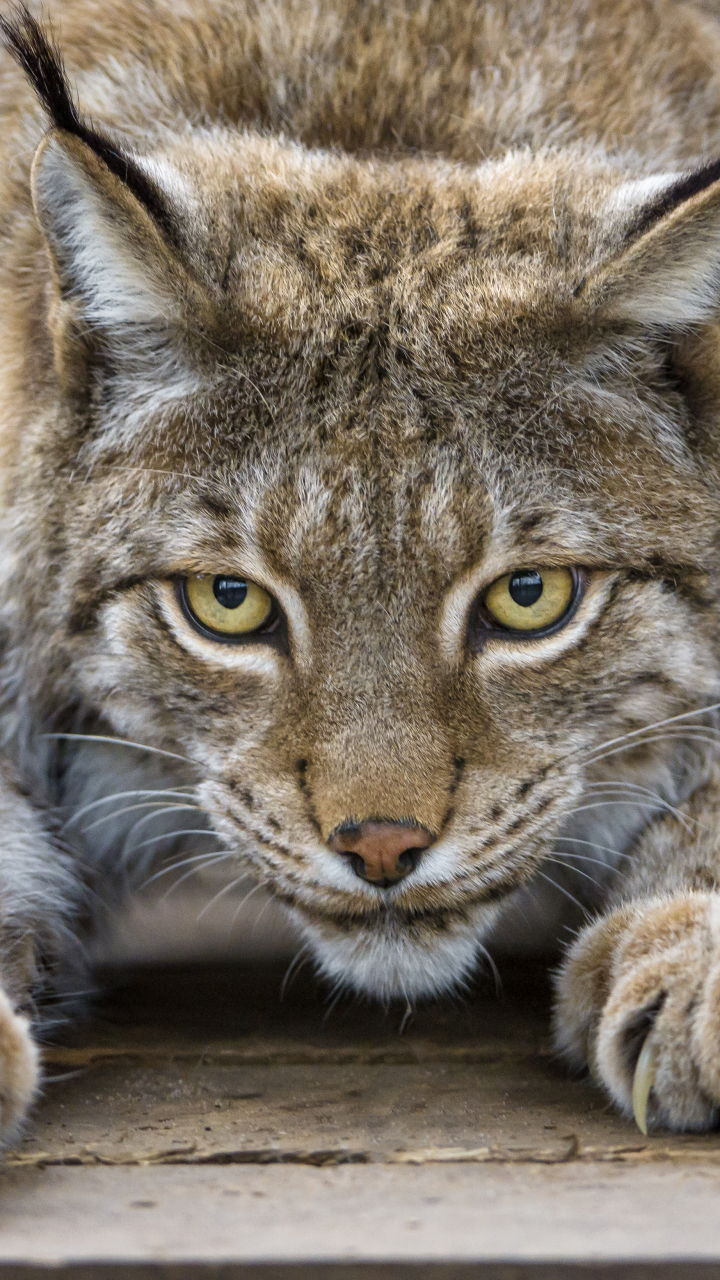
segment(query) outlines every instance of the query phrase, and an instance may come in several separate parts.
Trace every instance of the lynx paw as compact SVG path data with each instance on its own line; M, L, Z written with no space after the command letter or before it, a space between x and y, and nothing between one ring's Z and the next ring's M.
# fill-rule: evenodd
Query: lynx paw
M39 1056L37 1047L32 1038L28 1019L15 1012L6 994L0 988L0 1146L13 1139L24 1119L37 1090L39 1079Z
M620 908L582 933L571 948L557 980L555 1035L557 1047L576 1064L588 1062L594 1074L626 1113L635 1115L642 1128L646 1111L651 1124L679 1130L703 1130L715 1125L720 1114L720 894L690 893L680 897L657 899Z

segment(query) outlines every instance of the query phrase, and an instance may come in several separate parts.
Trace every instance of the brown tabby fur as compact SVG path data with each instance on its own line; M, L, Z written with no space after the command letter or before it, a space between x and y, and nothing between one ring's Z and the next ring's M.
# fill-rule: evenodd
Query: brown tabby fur
M648 1030L655 1047L654 1122L702 1129L720 1107L720 844L716 709L720 694L720 171L711 163L720 153L720 6L655 0L462 0L56 0L47 9L85 120L133 163L126 171L68 127L53 130L11 55L3 54L0 192L0 403L4 773L0 889L3 981L16 1009L0 1008L0 1085L6 1135L28 1106L37 1073L26 1016L43 1026L43 995L72 990L94 913L87 886L105 896L214 844L173 835L208 820L227 853L228 880L247 868L292 913L328 977L379 996L440 994L464 979L482 947L558 937L561 893L598 918L581 930L558 976L557 1043L628 1108L635 1060ZM584 580L584 598L565 626L547 639L484 638L475 601L497 577L523 566L576 566ZM171 581L189 573L246 573L277 597L286 621L275 638L221 646L196 634L179 610ZM362 882L326 842L341 824L370 818L414 822L435 838L416 871L391 890ZM194 806L141 829L129 790ZM140 742L168 757L96 740Z

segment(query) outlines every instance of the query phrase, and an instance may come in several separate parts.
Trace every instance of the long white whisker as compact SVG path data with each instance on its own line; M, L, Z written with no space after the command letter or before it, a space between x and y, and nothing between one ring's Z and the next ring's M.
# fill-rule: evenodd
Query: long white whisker
M573 816L579 813L613 805L619 806L623 805L640 809L654 809L657 807L649 802L644 802L640 800L610 799L602 801L597 801L587 805L579 806L568 811L567 817ZM668 806L671 813L675 816L681 817L683 816L673 811L672 807ZM694 822L698 821L694 819L690 820Z
M622 789L654 798L661 798L657 789L640 784L628 779L621 778L619 779L604 779L589 782L585 788L585 793L592 791L598 793Z
M233 913L231 924L233 925L238 915L249 899L260 889L265 887L268 881L259 881L243 897Z
M635 807L641 809L650 809L664 811L677 818L686 829L690 832L690 823L701 825L697 820L683 814L675 807L658 797L655 801L644 801L640 798L634 799L624 799L624 798L600 800L592 804L574 808L568 812L569 816L595 808L611 805L622 805Z
M82 830L81 834L85 835L100 826L117 819L123 815L143 809L152 808L162 804L160 800L130 806L126 806L96 820ZM154 814L147 815L150 819L166 813L188 810L203 811L198 803L187 804L187 803L157 809Z
M585 872L581 869L573 866L562 859L567 858L573 861L581 861L601 867L613 876L619 876L623 879L628 880L628 874L623 872L607 863L584 855L568 853L561 858L547 857L545 861L554 863L591 881L596 887L600 884L596 877Z
M254 921L252 928L252 933L254 934L264 914L268 909L272 901L272 897L268 897Z
M65 830L91 811L114 800L126 799L137 796L178 797L184 799L188 798L186 792L192 789L188 787L171 790L154 788L142 789L134 789L105 796L86 805L74 812L61 829Z
M568 836L568 837L559 836L555 838L555 842L578 844L596 849L600 851L609 853L620 858L633 858L631 854L619 851L612 847L602 845L596 842Z
M715 703L654 722L600 743L591 748L577 747L567 753L562 759L568 759L582 751L586 751L588 755L585 763L590 762L590 758L596 753L653 731L671 725L675 725L695 717L711 714L716 711L720 710L720 703ZM699 731L716 732L712 726L697 726ZM690 725L691 730L696 726Z
M214 905L226 894L242 882L245 877L245 872L229 882L217 893L210 900L202 909L198 914L196 918L198 922L206 913ZM258 884L255 888L260 888Z
M308 960L310 955L310 949L309 944L304 943L298 950L289 965L283 978L280 989L279 997L281 1002L284 998L286 991L291 980L300 970Z
M574 874L581 876L589 881L598 888L598 880L590 874L579 868L569 866L567 863L558 858L548 857L543 860L543 865L550 863L563 867ZM598 860L587 859L587 861L593 862Z
M166 901L170 894L176 890L179 886L203 869L207 865L213 865L218 862L225 860L233 856L233 851L225 851L209 856L202 865L193 867L190 871L184 873L178 880L174 881L162 896L162 902ZM175 869L172 867L167 869L170 870Z
M217 833L208 829L185 829L165 833L143 841L136 845L133 845L129 852L134 853L143 848L163 840L174 839L181 836L196 835L212 836L216 839L219 839Z
M562 893L571 901L587 916L587 909L568 891L562 886L556 882L550 877L544 874L538 869L535 873L550 884L556 889Z
M629 738L637 736L645 732L683 721L704 714L709 714L720 709L720 703L716 703L664 719L606 741L596 749L602 750L606 747L615 745Z
M502 982L498 968L490 952L482 943L478 943L478 950L487 962L493 975L495 986L496 996L500 995L502 991Z
M574 853L571 851L564 853L560 852L563 859L570 859L574 861L581 861L598 866L608 871L615 871L613 865L605 860L578 853Z
M71 733L48 733L41 736L48 739L75 740L125 746L180 761L197 767L197 762L189 757L130 740L119 739L111 736Z
M692 729L685 732L671 732L653 735L643 739L639 743L635 741L592 756L585 763L589 767L611 757L625 752L637 746L643 746L655 742L678 740L688 740L698 742L704 742L709 746L720 746L716 740L703 734L701 729Z
M679 811L655 789L636 786L630 783L613 782L611 783L589 784L583 790L581 799L591 799L616 795L630 801L635 800L639 803L649 800L665 809L669 808L679 816Z
M139 887L140 891L144 889L150 884L165 875L181 867L194 863L205 863L219 858L228 857L233 854L234 850L222 850L192 856L178 860L174 859L169 862L167 866L156 872L146 880Z
M163 808L146 815L133 823L126 837L123 847L122 856L124 857L131 853L136 849L142 847L142 844L136 844L134 838L135 833L148 823L161 815L172 814L178 809L185 806L167 806ZM201 813L205 812L198 806L186 806ZM175 834L171 832L167 834Z

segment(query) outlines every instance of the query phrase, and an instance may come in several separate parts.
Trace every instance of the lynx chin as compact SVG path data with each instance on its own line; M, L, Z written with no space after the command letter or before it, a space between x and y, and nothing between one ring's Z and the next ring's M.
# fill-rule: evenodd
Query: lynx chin
M160 875L202 872L254 878L292 918L327 978L378 998L441 996L464 982L486 947L541 947L573 936L556 976L555 1045L643 1124L702 1131L720 1115L720 0L606 0L600 24L593 0L88 0L51 0L43 9L1 6L0 323L0 646L0 1137L15 1135L39 1085L38 1042L83 985L88 942L104 925L97 903L118 901Z

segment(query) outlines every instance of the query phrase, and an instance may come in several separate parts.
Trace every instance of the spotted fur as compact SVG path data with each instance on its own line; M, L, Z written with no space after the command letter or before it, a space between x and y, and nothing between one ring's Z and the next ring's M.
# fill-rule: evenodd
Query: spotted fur
M717 841L696 832L716 825L720 636L720 365L717 324L720 281L720 9L655 0L591 0L322 0L58 0L47 5L52 39L26 9L5 10L0 183L0 622L2 633L3 834L0 849L0 1086L11 1095L8 1126L29 1105L37 1070L26 1021L48 1024L46 997L75 989L87 939L103 925L96 904L209 850L231 879L249 873L288 911L329 980L384 998L441 995L464 981L485 947L544 948L583 925L558 979L557 1042L628 1108L640 1025L657 1040L656 1118L677 1127L711 1123L719 1100L714 973ZM484 589L515 567L574 567L583 596L567 623L541 639L488 633L480 613ZM179 606L176 582L191 573L248 575L277 599L281 622L271 636L226 646L196 632ZM414 823L434 838L413 873L389 889L363 882L327 842L336 830L367 819ZM652 951L652 977L637 976Z

